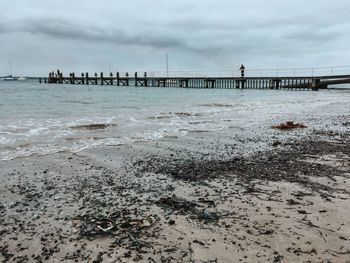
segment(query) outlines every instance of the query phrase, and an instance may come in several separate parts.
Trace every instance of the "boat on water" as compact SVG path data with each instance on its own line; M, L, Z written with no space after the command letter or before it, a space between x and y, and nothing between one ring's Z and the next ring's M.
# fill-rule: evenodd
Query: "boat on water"
M16 81L20 80L20 77L15 77L11 75L3 77L2 76L1 80L6 81Z
M0 80L5 81L15 81L23 80L27 79L23 77L14 76L10 73L12 73L12 64L10 60L9 63L9 72L5 74L9 74L8 75L0 77Z

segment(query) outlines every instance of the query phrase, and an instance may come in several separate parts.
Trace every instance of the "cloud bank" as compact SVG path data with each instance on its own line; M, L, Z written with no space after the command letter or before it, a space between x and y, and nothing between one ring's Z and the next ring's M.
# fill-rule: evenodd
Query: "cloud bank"
M266 0L235 1L225 0L179 0L175 1L153 0L140 0L118 1L107 0L93 1L60 1L0 0L1 11L0 24L0 75L9 71L8 61L12 61L14 74L29 75L44 75L51 69L60 68L64 71L103 71L164 70L165 66L164 56L168 52L170 69L175 70L226 69L236 68L242 63L251 68L307 67L318 66L347 65L350 60L350 48L347 44L350 40L350 20L347 12L350 8L350 2L343 0L334 1L322 0L303 1L299 0Z

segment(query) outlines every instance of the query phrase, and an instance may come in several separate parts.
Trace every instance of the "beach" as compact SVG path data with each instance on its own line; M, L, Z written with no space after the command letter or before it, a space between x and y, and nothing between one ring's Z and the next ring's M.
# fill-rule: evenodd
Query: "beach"
M31 94L40 88L40 98L28 108L11 104L11 97L18 100L19 93L4 98L0 104L12 110L11 114L1 113L0 228L0 259L4 262L327 262L350 262L350 213L349 209L350 169L350 112L348 91L297 92L287 91L217 91L173 89L122 89L104 88L98 91L79 86L70 91L73 95L67 99L64 87L54 93L48 87L35 85L25 92ZM305 124L304 128L282 130L271 128L287 120Z

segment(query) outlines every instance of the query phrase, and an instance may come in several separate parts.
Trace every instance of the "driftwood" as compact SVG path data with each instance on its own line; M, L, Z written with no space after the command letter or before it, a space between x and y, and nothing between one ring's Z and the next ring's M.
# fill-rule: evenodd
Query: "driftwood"
M279 124L279 125L272 126L273 129L286 130L288 130L298 128L304 128L308 127L301 123L295 123L292 121L287 121L287 122Z

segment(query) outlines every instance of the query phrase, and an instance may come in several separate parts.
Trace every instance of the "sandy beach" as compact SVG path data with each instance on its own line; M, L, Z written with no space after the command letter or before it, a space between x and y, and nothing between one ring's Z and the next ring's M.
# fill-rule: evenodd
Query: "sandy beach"
M27 157L1 162L0 183L0 252L1 262L267 262L350 262L350 212L349 208L350 170L350 144L349 119L343 115L333 120L333 127L340 127L341 132L325 127L305 130L277 131L269 128L271 135L227 139L223 142L209 134L199 132L183 138L168 137L158 141L124 146L99 147L76 153L63 152L50 155ZM238 141L246 147L239 147ZM209 135L212 139L206 144Z
M304 0L235 1L229 0L175 0L88 1L0 0L0 263L332 263L350 263L350 1Z

